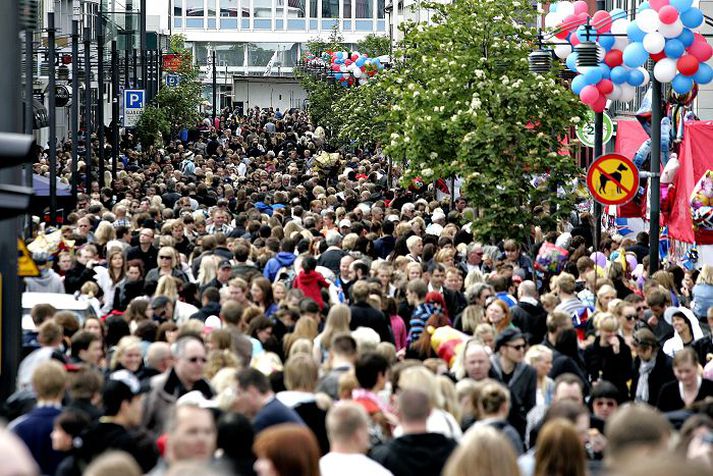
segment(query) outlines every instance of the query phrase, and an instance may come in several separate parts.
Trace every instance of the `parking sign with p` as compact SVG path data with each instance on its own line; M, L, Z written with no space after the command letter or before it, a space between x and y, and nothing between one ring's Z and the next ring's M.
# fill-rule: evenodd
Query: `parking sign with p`
M123 98L124 118L124 127L134 127L136 126L145 106L145 90L124 90Z

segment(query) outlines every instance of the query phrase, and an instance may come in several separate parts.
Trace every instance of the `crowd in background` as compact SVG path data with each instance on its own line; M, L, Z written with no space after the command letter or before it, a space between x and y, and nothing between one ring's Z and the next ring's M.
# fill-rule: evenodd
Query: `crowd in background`
M80 194L75 208L58 230L36 230L36 241L49 245L32 253L42 275L24 280L26 293L49 293L27 312L16 392L2 405L8 428L0 431L0 454L14 455L0 474L91 475L232 474L270 476L362 475L540 476L712 474L713 465L713 264L690 270L673 265L649 275L647 233L632 238L605 232L594 249L591 215L575 213L555 230L532 229L528 239L478 241L471 232L479 213L461 196L450 197L432 186L405 189L391 185L392 166L378 151L351 150L331 159L323 128L312 126L304 112L253 108L245 117L227 111L181 133L163 147L141 148L128 133L116 179ZM87 306L84 313L63 309L50 293L70 295ZM72 157L60 156L66 174Z

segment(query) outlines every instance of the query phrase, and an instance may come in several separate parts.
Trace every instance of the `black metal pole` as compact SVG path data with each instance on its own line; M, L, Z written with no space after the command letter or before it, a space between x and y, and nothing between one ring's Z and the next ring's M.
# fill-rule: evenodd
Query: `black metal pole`
M594 156L594 161L603 154L603 113L595 113ZM594 252L598 251L599 245L601 241L601 220L603 212L603 207L600 203L595 201L594 204L594 215L595 220L594 227Z
M146 54L147 74L146 82L147 96L148 101L151 101L154 95L153 90L154 86L153 67L153 51L149 50L144 54Z
M17 317L21 315L21 292L17 275L17 242L18 222L15 217L0 219L0 256L1 296L0 311L3 317L0 321L0 398L3 402L15 389L16 373L21 354L22 331L21 322ZM20 48L15 46L18 42L19 34L18 13L20 9L18 0L1 0L0 6L0 63L4 67L0 78L0 89L3 93L3 101L0 110L0 132L19 133L22 129L20 95L16 93L20 88L21 69L20 64ZM21 167L5 167L0 170L0 183L20 186L21 180Z
M117 176L117 167L119 148L119 128L118 124L119 118L119 76L118 57L117 44L116 40L112 40L111 45L112 95L112 163L111 170L112 180L115 181Z
M127 47L124 51L124 85L125 89L129 89L130 88L130 84L129 63L130 65L129 56L129 52L128 45L124 45Z
M105 184L104 176L105 168L105 139L104 116L104 85L105 87L104 74L104 18L101 9L101 2L98 14L97 23L97 45L98 67L98 80L97 78L98 87L97 112L96 119L99 147L98 161L99 159L98 176L99 187L103 188Z
M655 79L652 74L652 102L651 137L650 180L649 179L650 197L650 215L649 238L649 277L659 269L659 245L660 195L660 169L661 147L661 121L662 117L661 90L661 83Z
M54 11L48 11L47 15L48 27L47 29L48 33L49 69L48 74L49 78L48 93L49 137L49 162L50 174L49 181L50 209L50 225L55 226L57 223L57 194L56 183L57 179L56 134L56 85L55 63L56 59L55 48L55 36L56 32L55 25Z
M84 27L84 58L85 76L84 105L85 145L85 193L90 193L91 187L92 139L91 141L92 130L91 105L92 101L91 86L91 61L90 57L91 49L91 31L89 27Z
M24 134L32 134L33 130L34 117L33 100L33 30L29 29L24 29L25 51L25 95L24 93L25 99Z
M213 109L212 114L213 122L213 126L215 125L215 121L217 109L217 91L216 62L216 57L215 50L213 50L212 55L212 99Z
M79 115L80 96L79 89L79 21L77 17L72 20L72 33L71 37L72 45L72 84L71 115L72 146L71 185L72 203L76 205L77 200L79 176L78 171L78 165Z
M140 35L141 70L141 87L146 89L147 75L146 71L147 63L146 53L147 49L146 20L146 0L140 0L140 19L139 23Z
M136 48L132 48L132 83L132 88L138 88L139 83L138 82L138 78L137 55L137 50Z

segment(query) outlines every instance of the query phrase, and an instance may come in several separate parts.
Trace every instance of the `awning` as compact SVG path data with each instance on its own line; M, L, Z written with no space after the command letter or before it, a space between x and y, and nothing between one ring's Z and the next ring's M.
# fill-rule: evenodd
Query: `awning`
M47 197L49 196L49 189L50 181L49 177L45 177L37 174L33 174L33 191L36 196ZM63 183L58 179L56 180L57 196L60 197L67 197L71 196L71 186Z

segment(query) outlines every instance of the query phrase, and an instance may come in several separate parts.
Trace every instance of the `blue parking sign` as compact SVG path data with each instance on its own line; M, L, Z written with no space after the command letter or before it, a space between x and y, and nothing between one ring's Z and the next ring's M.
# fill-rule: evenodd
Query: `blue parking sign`
M166 86L171 87L177 87L180 82L180 78L178 75L174 74L167 74L165 78L165 80Z
M124 121L124 127L135 127L145 107L145 90L123 90L123 97Z

